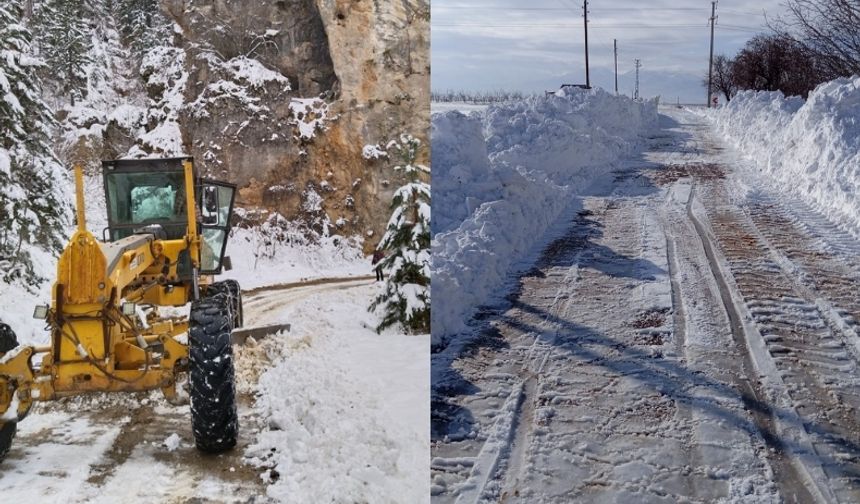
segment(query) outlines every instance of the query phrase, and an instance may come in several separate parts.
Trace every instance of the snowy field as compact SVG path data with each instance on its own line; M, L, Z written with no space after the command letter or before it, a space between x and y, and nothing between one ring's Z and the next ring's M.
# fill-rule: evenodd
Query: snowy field
M467 114L471 112L484 112L489 106L489 104L458 102L431 102L431 114L452 111L458 111Z

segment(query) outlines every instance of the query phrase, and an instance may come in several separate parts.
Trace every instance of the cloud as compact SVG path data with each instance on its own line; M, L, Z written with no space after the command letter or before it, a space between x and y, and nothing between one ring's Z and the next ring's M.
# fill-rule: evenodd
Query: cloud
M432 0L432 84L434 89L518 89L532 91L542 77L582 75L577 81L584 81L584 47L581 3L570 0L543 0L536 4L507 0ZM679 85L687 93L690 81L697 81L706 72L708 59L710 2L700 1L655 0L648 2L625 0L592 0L589 4L589 61L593 73L599 70L614 71L613 37L619 40L619 72L623 73L633 70L633 60L639 57L648 73L671 73L683 76ZM715 52L733 54L757 31L765 31L765 13L778 13L780 0L763 0L754 7L739 0L719 2ZM680 88L674 90L671 79L653 92L675 96Z

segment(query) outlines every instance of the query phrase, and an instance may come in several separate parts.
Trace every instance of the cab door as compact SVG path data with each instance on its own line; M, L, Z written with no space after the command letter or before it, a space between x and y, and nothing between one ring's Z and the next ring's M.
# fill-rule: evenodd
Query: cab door
M217 181L203 180L199 192L198 207L200 211L199 219L200 247L200 255L201 259L200 274L217 274L221 273L232 217L234 199L236 186L232 184Z

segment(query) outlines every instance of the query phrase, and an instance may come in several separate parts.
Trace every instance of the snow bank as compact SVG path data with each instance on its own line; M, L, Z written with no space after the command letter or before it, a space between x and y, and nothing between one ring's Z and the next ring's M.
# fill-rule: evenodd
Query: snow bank
M580 192L594 179L610 170L614 162L637 147L640 135L657 125L656 102L638 102L597 89L589 91L576 90L499 105L490 105L484 114L465 115L454 110L432 116L433 183L436 195L433 228L433 288L437 295L433 310L434 345L443 336L462 331L477 306L488 301L505 280L512 265L526 254L569 203L571 196Z
M817 208L833 220L856 230L860 229L860 77L838 79L821 85L805 101L798 97L785 97L779 92L741 92L725 106L709 114L718 131L727 138L755 164L778 189L795 195Z
M382 286L368 282L353 287L331 286L277 311L273 309L263 323L289 321L293 329L261 341L270 351L273 362L259 379L255 411L266 423L245 453L252 465L271 470L267 496L277 502L290 503L319 502L429 503L430 413L429 347L427 335L407 336L390 332L377 333L372 329L380 321L365 308Z
M232 278L238 280L243 289L251 289L264 286L334 277L364 276L373 274L370 258L364 255L359 240L336 235L317 237L313 242L298 234L292 242L288 240L281 244L256 229L234 228L228 241L226 255L231 258L233 269L222 274L221 279Z

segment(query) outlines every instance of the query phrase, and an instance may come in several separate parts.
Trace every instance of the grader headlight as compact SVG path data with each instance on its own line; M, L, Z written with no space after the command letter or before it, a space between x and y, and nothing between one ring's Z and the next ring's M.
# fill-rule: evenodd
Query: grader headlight
M49 308L47 305L37 305L34 310L33 315L33 319L43 320L47 319Z
M121 311L123 315L128 316L132 316L136 314L136 304L131 302L124 302L121 306Z

